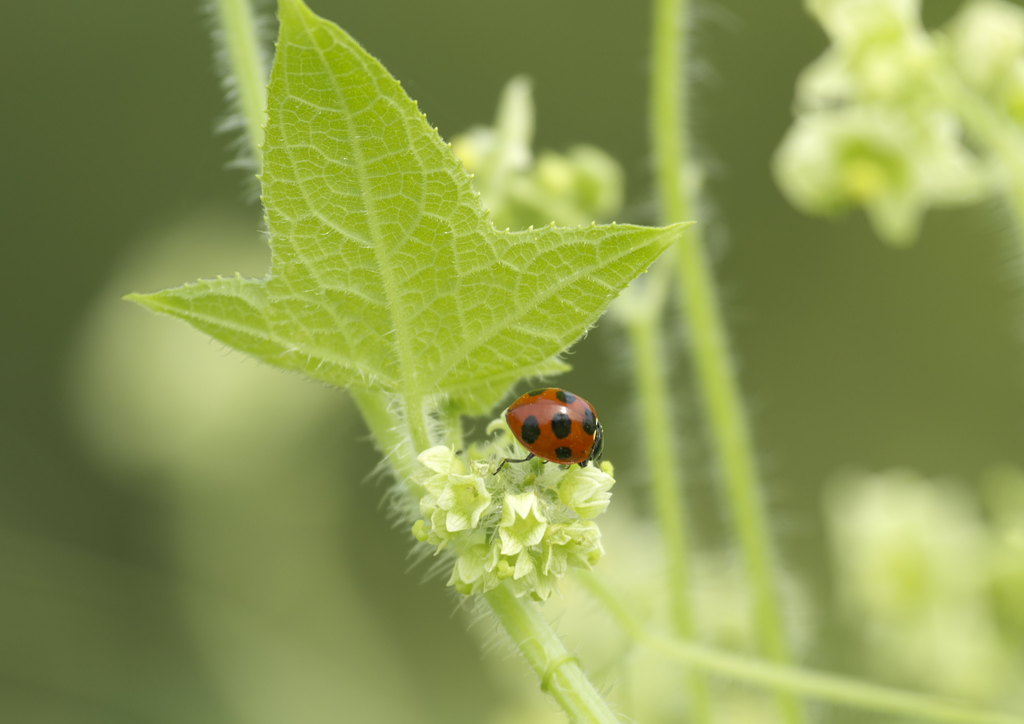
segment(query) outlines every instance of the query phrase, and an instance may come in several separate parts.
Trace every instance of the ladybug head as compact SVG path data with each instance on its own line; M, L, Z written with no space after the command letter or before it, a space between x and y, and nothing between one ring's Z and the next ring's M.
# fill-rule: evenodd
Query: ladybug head
M603 430L600 422L598 421L596 425L596 429L593 446L587 462L592 461L596 463L600 461L603 451Z

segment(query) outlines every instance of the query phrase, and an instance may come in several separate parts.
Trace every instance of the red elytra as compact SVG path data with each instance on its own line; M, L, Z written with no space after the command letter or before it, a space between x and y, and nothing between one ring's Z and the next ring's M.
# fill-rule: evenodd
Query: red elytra
M505 413L505 420L512 433L529 453L524 459L505 459L494 473L500 471L505 464L511 462L524 462L534 457L564 465L577 464L584 468L590 461L600 459L603 443L602 427L591 404L578 395L559 388L542 388L523 395L510 405Z

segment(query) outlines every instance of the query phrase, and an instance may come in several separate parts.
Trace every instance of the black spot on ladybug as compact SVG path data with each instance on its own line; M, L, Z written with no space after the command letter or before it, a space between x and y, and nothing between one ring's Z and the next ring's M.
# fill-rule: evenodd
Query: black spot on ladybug
M562 439L566 438L571 434L572 426L572 420L566 412L559 412L552 417L551 424L552 431L557 438Z
M560 459L568 459L572 457L572 449L568 447L558 447L555 451L556 456Z
M585 433L590 436L593 436L597 428L597 424L595 416L592 410L588 408L584 409L582 426Z
M561 402L565 404L571 404L577 399L575 395L566 391L561 389L557 389L555 393L556 398Z
M533 444L540 437L541 431L537 418L531 415L523 421L521 432L521 439L527 444Z
M546 392L548 388L540 388L529 392L524 396L532 397L536 397L540 396Z

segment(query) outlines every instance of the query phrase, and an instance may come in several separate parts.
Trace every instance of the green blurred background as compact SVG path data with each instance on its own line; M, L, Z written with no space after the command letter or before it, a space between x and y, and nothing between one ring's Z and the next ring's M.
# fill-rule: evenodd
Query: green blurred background
M260 274L268 261L251 180L225 166L235 158L229 137L213 131L228 112L211 61L210 23L198 2L9 3L5 9L3 159L6 280L2 286L5 396L0 477L0 720L12 722L481 722L517 705L534 684L501 649L478 666L480 642L492 640L485 623L470 629L455 597L407 556L409 535L393 528L381 500L386 486L367 435L345 395L257 365L177 323L119 301L119 296L220 273ZM769 488L767 494L783 559L821 613L808 660L827 669L852 668L829 605L832 589L823 537L821 486L838 471L906 466L926 474L976 481L996 463L1024 464L1020 260L996 205L930 214L918 245L898 252L874 239L860 213L838 223L802 218L782 199L769 174L770 156L789 123L794 77L824 48L824 36L797 3L728 0L696 5L692 131L707 165L708 204L701 217L715 257ZM500 87L516 73L534 78L538 148L560 149L585 141L610 151L627 169L627 221L654 222L646 124L648 7L638 2L469 2L465 0L315 0L313 9L343 26L392 71L446 137L492 119ZM622 505L642 510L647 500L621 332L605 322L576 347L562 385L586 395L602 411L608 458L616 462ZM720 543L723 528L692 402L680 406L680 448L693 465L690 493L706 544ZM668 337L680 400L691 400L681 335ZM929 1L925 20L941 23L959 4Z

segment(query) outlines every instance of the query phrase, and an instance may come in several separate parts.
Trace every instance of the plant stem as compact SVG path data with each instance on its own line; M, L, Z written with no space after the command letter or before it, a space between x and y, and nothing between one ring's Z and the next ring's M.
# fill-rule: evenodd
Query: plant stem
M542 688L553 696L573 721L602 724L618 721L534 604L517 598L504 585L484 595L498 620L531 666L541 678ZM412 494L416 452L427 448L431 443L421 396L406 398L405 424L398 425L383 393L353 389L352 394L378 445L385 453L398 478L405 482L407 491ZM446 411L446 432L451 437L461 437L461 420L453 407Z
M755 628L761 653L778 662L790 659L779 599L780 590L773 554L773 548L761 494L761 483L754 457L746 413L732 366L716 291L705 253L700 244L694 243L679 247L678 270L681 279L680 290L689 325L698 378L725 484L726 499L737 534L753 598ZM780 702L790 723L804 720L799 704L790 697L782 697Z
M652 272L648 281L648 298L638 305L628 324L634 359L635 384L640 393L645 444L651 472L655 508L665 551L668 576L670 611L673 628L680 638L691 639L696 635L690 595L690 559L680 460L672 452L672 432L675 428L667 405L672 396L667 388L668 377L658 328L663 314L668 287L669 259L664 259ZM687 110L681 72L686 61L686 0L655 0L652 22L652 81L650 109L658 191L662 216L665 221L684 221L690 218L691 210L680 163L688 157L687 140L683 130ZM684 676L693 722L703 724L712 721L712 708L706 680L699 672L689 669Z
M541 687L553 696L573 722L608 724L618 721L546 620L537 606L531 602L516 598L504 585L483 595L492 611L530 665L541 679ZM415 454L431 445L423 398L411 396L405 399L405 425L395 426L395 416L389 408L382 393L352 390L352 394L378 444L386 454L395 472L411 494L413 490L412 474L415 469ZM450 438L461 437L461 419L453 407L445 410L446 433Z
M652 127L652 138L659 205L663 222L670 223L688 220L692 214L691 197L685 183L685 169L690 168L692 163L685 131L688 108L684 85L684 65L687 61L686 36L687 0L654 0L653 14L651 26L652 80L649 111Z
M416 451L420 452L430 447L433 443L431 438L429 420L424 397L419 394L410 394L403 397L405 422L407 430L407 435L411 440Z
M504 584L484 595L492 611L540 679L542 688L552 695L573 722L601 724L618 724L619 721L585 675L575 658L571 656L534 603L514 596Z
M725 484L726 498L737 533L754 600L754 618L760 651L776 661L788 661L789 655L779 599L779 589L764 506L760 498L760 482L749 433L749 425L731 360L716 288L706 253L697 228L689 230L688 243L677 245L675 254L681 301L692 344L696 371ZM684 221L692 212L696 184L693 161L686 139L687 104L683 88L686 0L655 0L653 24L653 84L651 104L656 170L663 222ZM806 719L799 702L789 695L779 694L779 705L786 722L798 724Z
M389 405L387 397L383 393L366 390L351 389L350 392L377 445L399 480L409 483L415 470L416 451L411 444L410 437L402 433L396 422L395 414Z
M652 480L653 501L665 552L670 612L673 629L680 638L692 639L696 633L690 595L690 557L688 549L686 516L679 461L673 453L672 432L675 428L668 407L670 396L666 387L667 374L659 329L660 315L644 312L655 308L647 306L627 320L633 358L634 386L639 391L642 436ZM711 721L710 698L704 676L689 669L685 676L689 708L694 723L699 724Z
M267 76L254 14L249 0L215 0L215 4L230 82L237 99L239 110L243 117L252 155L260 166L266 98Z
M574 657L570 656L564 645L543 616L539 606L528 600L517 598L503 585L483 595L493 613L540 680L542 689L554 698L573 722L604 724L619 721L582 670ZM450 444L462 447L462 430L461 417L456 406L448 406L443 409L447 437Z
M498 620L541 680L541 687L553 696L573 721L598 724L618 723L616 718L547 622L535 604L515 597L506 587L501 586L484 596ZM416 452L427 448L431 444L422 397L406 398L406 425L396 425L396 418L383 393L352 389L352 394L378 445L387 456L388 461L411 495L414 488L412 481ZM452 438L461 436L461 420L454 408L445 410L447 434ZM418 419L419 431L413 428Z
M768 688L788 691L831 703L879 713L913 717L930 721L966 724L1024 724L1024 717L988 711L938 697L898 690L836 675L802 669L794 666L760 660L685 641L669 639L650 632L593 573L578 570L574 577L590 592L634 639L667 657L710 672Z
M673 455L673 423L668 402L672 398L667 386L668 378L659 331L671 282L669 261L661 260L641 283L627 290L617 308L629 334L633 362L634 386L637 390L643 442L651 479L653 502L664 550L671 622L674 631L680 638L691 639L695 636L695 624L690 595L691 583L687 516L684 501L682 471L677 455ZM652 25L652 81L650 114L656 146L655 160L664 213L682 222L688 215L678 161L684 153L684 139L678 131L683 107L676 71L683 58L682 6L678 3L656 2ZM706 680L701 673L688 668L684 676L689 713L694 724L710 724L712 707Z

